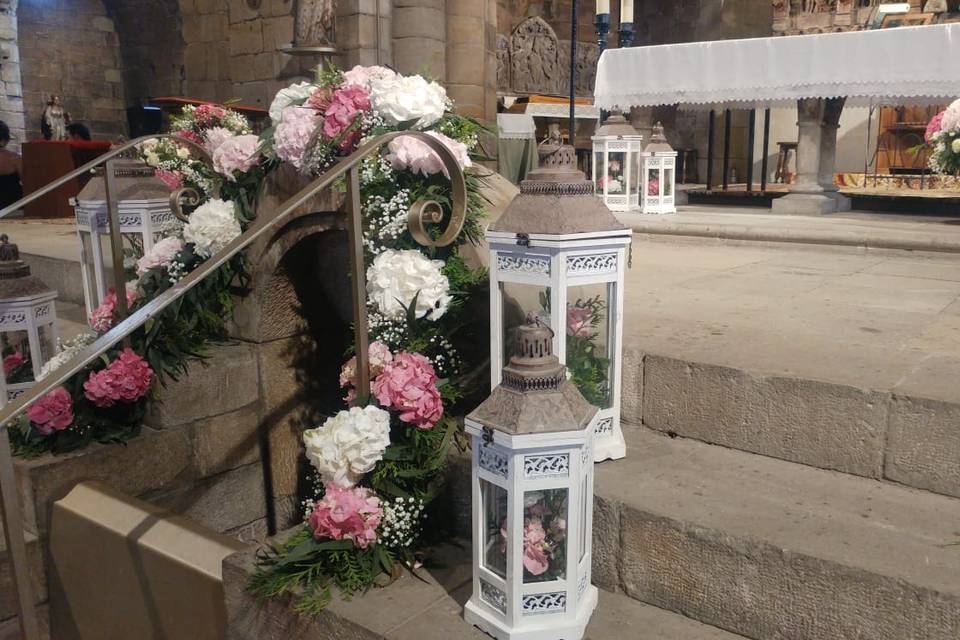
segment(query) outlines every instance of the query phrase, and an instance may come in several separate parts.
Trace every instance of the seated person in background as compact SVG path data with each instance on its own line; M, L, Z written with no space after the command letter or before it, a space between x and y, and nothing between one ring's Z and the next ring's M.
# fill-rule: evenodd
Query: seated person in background
M0 208L4 208L22 198L23 194L21 181L22 163L20 155L6 148L10 141L10 131L6 123L0 121Z
M70 141L91 141L91 134L89 128L81 122L75 122L68 125L66 129Z

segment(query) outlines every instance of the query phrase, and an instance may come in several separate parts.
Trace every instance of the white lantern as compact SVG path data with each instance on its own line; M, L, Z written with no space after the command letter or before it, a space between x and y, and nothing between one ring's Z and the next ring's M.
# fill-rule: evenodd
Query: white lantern
M593 482L592 440L597 409L588 403L567 378L565 369L552 353L552 332L538 321L517 328L515 354L504 371L503 383L465 420L466 430L472 436L473 548L473 593L464 610L464 619L499 640L580 640L597 602L597 589L591 583Z
M643 138L625 118L621 112L613 111L606 121L596 132L593 138L593 150L592 175L596 195L601 198L609 209L620 212L636 211L640 209L639 185L642 172L640 157L643 150L642 144Z
M9 243L7 235L3 233L0 237L0 350L3 360L2 372L0 376L0 407L18 397L35 383L45 363L54 355L59 340L55 302L58 293L48 288L39 278L31 275L29 266L20 260L17 245Z
M497 221L491 224L485 235L490 248L491 310L491 388L500 384L513 331L533 313L554 331L553 349L586 399L600 408L594 452L596 461L623 458L626 450L620 424L620 412L624 286L631 230L618 221L601 200L593 196L593 185L577 168L574 148L544 143L540 145L541 164L521 185L521 192Z
M155 176L155 170L141 162L133 160L118 160L115 164L117 212L122 236L133 256L141 256L152 248L154 243L163 236L164 230L177 221L170 205L171 189ZM113 280L108 278L106 271L112 263L109 240L110 232L105 175L101 171L89 181L74 200L78 235L81 246L81 272L88 317L102 301Z
M641 155L642 159L644 182L642 189L642 212L653 214L667 214L676 213L675 200L676 160L678 154L669 145L664 134L664 128L658 121L653 128L650 142Z

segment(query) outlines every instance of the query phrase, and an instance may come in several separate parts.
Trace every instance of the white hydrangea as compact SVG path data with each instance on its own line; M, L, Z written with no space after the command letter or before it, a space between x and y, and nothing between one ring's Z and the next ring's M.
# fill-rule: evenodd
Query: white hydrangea
M362 408L354 407L347 411L342 411L329 419L319 428L306 431L303 436L307 457L326 482L332 482L342 487L352 487L381 460L386 449L390 443L390 417L388 412L373 405Z
M196 209L189 217L188 223L184 226L183 235L185 241L194 244L196 253L202 257L208 258L221 250L242 232L240 225L236 218L234 211L234 204L230 201L211 199Z
M437 260L430 260L417 250L387 250L376 257L367 271L367 290L368 296L382 314L389 317L402 317L416 295L417 302L415 311L417 318L428 318L435 321L445 314L452 300L449 291L449 279L441 272L444 262Z
M316 91L316 87L312 83L306 82L300 82L292 85L278 92L271 104L269 109L269 113L273 126L277 126L281 122L283 111L286 107L296 104L301 104Z
M376 78L370 81L372 108L390 125L399 125L406 122L417 121L413 128L426 129L440 120L449 106L449 100L445 89L436 82L428 81L419 75L405 76L392 77Z

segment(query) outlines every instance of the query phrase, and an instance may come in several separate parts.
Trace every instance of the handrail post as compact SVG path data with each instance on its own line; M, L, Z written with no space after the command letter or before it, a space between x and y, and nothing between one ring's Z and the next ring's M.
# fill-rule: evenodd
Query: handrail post
M0 426L0 509L2 509L4 533L7 549L10 555L13 572L13 586L15 591L21 636L26 640L39 640L39 628L35 606L32 581L26 549L23 526L10 444L7 429Z
M369 384L368 323L366 303L365 264L363 242L363 226L361 210L359 172L358 167L352 167L349 172L347 181L348 237L351 265L351 279L353 286L353 316L356 358L356 374L357 400L365 403L370 392Z
M126 276L124 270L123 247L116 180L116 158L111 158L105 164L105 191L110 237L114 285L116 296L116 313L119 321L125 320L129 312L126 293ZM97 256L98 261L103 256Z

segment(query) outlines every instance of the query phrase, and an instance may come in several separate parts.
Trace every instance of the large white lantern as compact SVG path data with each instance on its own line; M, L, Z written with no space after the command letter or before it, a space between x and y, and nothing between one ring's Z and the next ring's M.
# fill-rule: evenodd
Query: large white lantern
M603 125L598 129L593 137L593 153L592 172L595 194L600 197L609 209L620 212L636 211L640 209L640 197L639 188L642 171L640 160L643 138L625 118L621 112L613 111Z
M567 368L570 376L587 400L600 408L594 452L596 461L623 458L626 451L620 423L624 283L631 233L593 193L593 185L576 166L576 156L573 147L542 143L540 167L529 174L518 196L497 221L490 225L485 236L490 247L491 309L491 388L500 384L513 333L532 312L554 331L553 351Z
M155 176L155 170L142 162L126 159L115 161L115 195L121 235L132 256L140 256L149 251L167 228L177 220L170 206L171 189ZM101 171L88 182L75 199L75 210L78 236L81 247L81 270L87 314L91 313L102 301L113 280L107 276L108 265L112 264L109 239L110 229L105 175Z
M667 214L676 213L675 198L676 160L678 153L671 148L666 139L662 124L658 122L653 127L650 142L641 155L642 159L644 182L642 186L642 212L652 214Z
M592 440L597 408L589 404L567 378L565 368L552 353L552 331L537 321L517 328L515 335L515 354L503 372L503 383L465 420L466 430L472 436L473 548L473 593L465 608L464 619L499 640L580 640L597 602L597 589L591 583L593 482Z
M0 236L0 348L3 364L0 374L0 407L12 401L31 387L38 378L45 363L54 355L59 340L55 302L57 293L49 288L38 278L30 274L30 267L20 260L17 246L8 242L7 234Z

